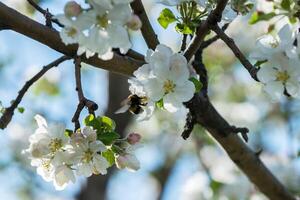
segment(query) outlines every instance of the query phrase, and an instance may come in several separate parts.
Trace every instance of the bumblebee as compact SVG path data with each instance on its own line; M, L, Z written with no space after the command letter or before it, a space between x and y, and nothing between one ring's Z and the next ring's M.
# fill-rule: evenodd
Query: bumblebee
M121 104L122 105L123 105L120 109L115 112L116 114L123 113L128 111L133 114L139 114L143 112L144 111L143 107L147 105L147 97L139 97L139 96L135 94L131 94L133 95L128 96L128 98L124 100Z

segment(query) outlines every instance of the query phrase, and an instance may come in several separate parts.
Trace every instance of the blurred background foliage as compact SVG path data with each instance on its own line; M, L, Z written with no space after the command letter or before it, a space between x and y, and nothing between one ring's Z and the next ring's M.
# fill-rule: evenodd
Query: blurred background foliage
M114 111L118 109L122 100L129 94L126 78L84 65L83 83L86 96L96 101L99 105L98 114L105 114L117 121L118 131L125 135L131 132L139 132L143 137L143 147L137 153L142 167L140 171L133 173L112 169L107 176L93 176L87 180L81 179L62 193L55 191L52 185L43 181L35 172L21 152L28 144L28 137L36 128L32 117L37 113L42 114L50 121L63 121L72 129L71 118L78 102L75 90L73 65L71 61L52 70L27 93L21 105L25 110L24 114L16 113L13 121L1 135L0 146L0 199L21 200L41 199L69 200L73 199L84 200L100 200L104 199L115 200L151 200L155 199L172 200L203 200L207 199L226 200L266 200L235 166L222 150L202 127L196 126L191 139L184 141L180 137L184 124L186 111L183 110L173 115L160 111L149 121L137 123L130 114L115 115ZM217 108L228 121L234 125L247 126L251 131L249 145L256 151L262 151L261 158L280 180L295 194L300 194L300 144L300 116L298 99L282 99L278 102L273 102L251 78L234 57L230 50L222 42L218 41L204 51L204 60L209 72L209 95ZM12 32L2 31L0 35L0 100L5 107L13 100L25 81L46 64L57 58L59 54L36 42ZM264 22L250 27L247 22L249 15L236 19L229 27L228 32L247 55L253 49L256 38L267 31L268 24ZM170 46L177 51L180 47L180 35L174 31L174 27L170 26L167 30L163 30L156 21L163 6L148 0L144 2L153 25L159 36L160 41ZM21 12L43 23L44 17L34 11L24 0L4 0L4 2ZM40 5L55 14L61 13L65 1L57 0L39 0ZM146 53L146 46L139 33L131 33L134 49L142 53Z

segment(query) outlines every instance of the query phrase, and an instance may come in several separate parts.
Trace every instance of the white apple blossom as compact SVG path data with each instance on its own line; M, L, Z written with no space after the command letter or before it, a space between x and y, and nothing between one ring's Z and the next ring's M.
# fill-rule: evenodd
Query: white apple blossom
M108 10L112 9L115 5L126 4L127 4L127 5L133 1L134 0L87 0L88 4L89 3L98 10L101 9Z
M73 163L76 162L76 158L74 149L72 147L68 147L65 152L59 152L57 156L53 159L51 163L54 167L53 174L53 183L55 187L56 190L61 190L65 189L70 182L75 183L76 179L75 174L72 168Z
M120 169L126 169L133 172L139 170L140 168L140 163L136 156L134 154L135 150L141 147L141 145L139 144L130 145L128 142L128 146L123 150L125 151L115 157L116 166Z
M251 58L262 61L264 60L268 60L275 54L280 52L284 52L288 55L290 55L293 48L293 44L295 40L295 32L292 27L288 24L286 24L277 32L279 33L275 35L267 34L269 35L264 35L258 39L256 44L256 48L252 54L250 56Z
M85 175L83 176L88 177L94 174L106 174L108 170L106 170L109 166L109 164L107 160L100 155L100 153L106 151L106 147L101 141L97 140L93 141L94 142L85 141L79 144L77 148L76 147L77 159L80 161L77 165L77 174L80 175Z
M90 18L86 17L83 13L81 14L75 18L71 18L66 16L62 14L60 15L56 15L55 17L60 23L64 25L64 27L60 32L60 36L62 40L66 45L78 43L80 38L84 36L83 31L88 28L91 24Z
M33 158L37 158L46 157L53 158L58 151L61 151L64 146L68 141L68 138L64 135L65 128L63 125L59 125L57 124L48 126L47 122L46 121L42 116L36 114L35 119L38 125L38 127L35 132L34 134L29 137L30 146L29 147L25 152L29 153L29 156Z
M151 101L156 102L162 100L163 98L164 108L170 112L176 112L178 108L182 107L182 103L190 100L193 96L195 92L195 87L193 83L189 79L190 75L187 61L184 56L178 53L173 53L171 49L164 45L158 45L155 51L148 50L147 55L145 59L148 64L144 65L133 73L138 81L142 84L147 95Z
M62 40L65 44L73 44L77 43L79 45L77 53L79 55L85 54L87 58L98 54L99 59L108 60L113 57L113 48L118 48L124 55L131 47L131 43L129 37L127 28L131 28L133 31L138 29L142 26L138 18L132 18L132 12L129 4L133 0L118 1L120 0L89 0L88 2L91 6L91 8L85 10L77 7L80 5L72 3L66 4L65 15L57 15L56 18L65 26L60 33Z
M299 59L291 59L281 53L273 54L273 57L269 57L269 61L262 65L261 69L258 71L257 76L260 81L265 84L264 90L269 94L275 99L281 97L285 90L290 95L294 97L298 95L300 86L299 83L299 77L300 73L299 66Z
M123 4L118 5L114 5L112 9L108 11L104 10L96 10L94 9L87 12L85 14L92 21L93 26L89 31L88 35L83 35L78 39L79 46L78 55L80 55L87 51L86 56L89 57L97 53L99 58L106 60L111 59L113 55L112 50L114 48L119 48L121 53L126 53L130 49L131 45L129 38L128 32L125 26L130 18L132 14L129 5Z

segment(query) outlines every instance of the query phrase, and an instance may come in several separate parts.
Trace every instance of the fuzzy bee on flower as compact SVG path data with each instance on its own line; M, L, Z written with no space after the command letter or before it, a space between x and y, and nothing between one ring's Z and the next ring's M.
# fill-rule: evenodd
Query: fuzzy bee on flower
M147 106L147 97L139 97L139 96L135 94L130 94L121 104L123 105L120 109L115 112L116 114L123 113L128 111L133 114L137 114L136 115L140 114L144 111L143 107Z
M118 114L123 113L128 111L133 114L138 115L137 119L141 121L149 119L152 115L155 108L155 106L154 102L150 101L146 94L143 90L143 87L139 81L135 79L129 79L128 81L130 85L129 89L131 93L121 104L123 106L114 113Z

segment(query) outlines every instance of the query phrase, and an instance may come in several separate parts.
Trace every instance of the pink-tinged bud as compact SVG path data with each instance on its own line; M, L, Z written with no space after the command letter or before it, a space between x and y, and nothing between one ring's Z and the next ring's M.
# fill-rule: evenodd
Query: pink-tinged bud
M81 13L82 9L80 5L74 1L71 1L67 2L64 8L64 12L67 17L76 17Z
M132 145L136 144L136 143L140 142L141 138L141 135L140 135L136 133L130 133L127 138L128 143Z
M133 30L136 31L140 29L141 29L142 25L142 21L140 19L137 15L132 15L130 19L127 23L127 26L128 28Z
M134 155L130 154L123 154L125 155L120 155L115 158L115 160L117 168L122 169L126 168L130 171L135 171L139 170L140 166L140 163Z

